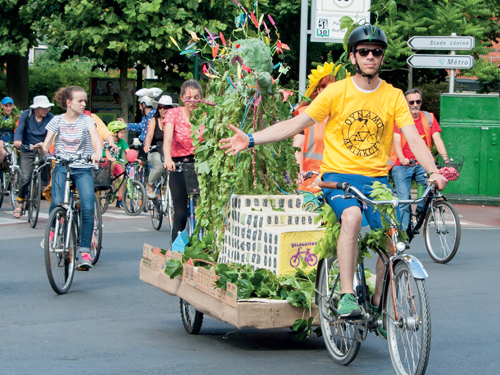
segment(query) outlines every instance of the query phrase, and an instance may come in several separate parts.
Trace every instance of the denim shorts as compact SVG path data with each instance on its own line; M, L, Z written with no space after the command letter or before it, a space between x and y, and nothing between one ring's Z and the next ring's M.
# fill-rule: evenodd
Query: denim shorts
M342 197L334 198L335 196L344 196L344 191L335 189L322 189L326 200L334 211L339 221L344 210L350 207L355 206L359 207L371 228L372 229L382 228L382 226L380 214L371 207L365 207L356 199L343 199ZM393 192L393 190L389 183L387 176L377 177L369 177L361 175L333 173L323 173L323 181L340 182L346 182L357 188L359 190L366 196L371 199L369 196L372 190L372 184L376 181L388 186Z

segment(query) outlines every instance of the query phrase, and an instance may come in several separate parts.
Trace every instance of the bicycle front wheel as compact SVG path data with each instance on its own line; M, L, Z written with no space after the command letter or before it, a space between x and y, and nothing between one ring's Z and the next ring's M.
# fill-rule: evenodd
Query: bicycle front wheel
M459 216L452 204L446 201L437 201L429 210L426 216L424 224L424 232L426 248L431 258L438 263L446 263L452 260L457 253L461 237L461 229Z
M41 174L39 171L34 177L31 183L30 188L30 193L28 199L28 220L32 228L35 228L37 223L40 207L42 189L41 182Z
M337 258L328 257L322 264L320 271L320 277L318 285L319 301L319 313L322 332L325 343L329 354L334 361L342 365L347 365L353 361L358 353L362 343L356 339L356 327L354 323L340 318L336 310L341 297L341 289L339 267Z
M90 252L92 259L92 265L96 264L99 258L102 247L102 231L103 227L102 222L102 216L100 207L100 203L97 195L94 195L94 226L91 245Z
M414 278L407 264L400 261L393 270L394 290L389 286L386 301L386 322L388 345L392 363L397 375L420 375L425 373L429 360L431 340L431 322L429 301L424 280ZM394 307L393 298L395 302Z
M155 201L152 206L150 210L152 224L154 229L159 231L162 225L163 217L162 204L161 199L155 199Z
M76 242L74 229L68 219L64 208L60 207L56 207L51 213L45 230L44 245L45 264L47 276L52 289L58 294L64 294L69 290L74 276L76 252ZM66 239L68 239L68 246L66 246Z
M107 190L99 190L95 193L98 198L100 205L101 215L103 215L107 210L108 206L110 202L110 196L111 194L109 189Z
M136 216L143 212L144 208L146 204L147 200L146 192L144 187L141 183L136 180L129 178L126 182L126 184L123 195L123 206L127 214L131 216Z
M19 188L20 180L20 174L19 170L15 170L10 179L10 199L13 210L15 210L18 200L17 200Z

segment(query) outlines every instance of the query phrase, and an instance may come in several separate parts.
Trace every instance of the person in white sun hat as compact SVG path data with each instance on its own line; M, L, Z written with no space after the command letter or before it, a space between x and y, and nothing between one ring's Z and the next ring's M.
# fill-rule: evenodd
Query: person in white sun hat
M139 90L134 94L138 97L139 106L143 114L143 117L140 123L127 123L123 118L118 118L117 120L127 124L127 130L133 131L141 134L139 136L140 141L144 144L149 122L153 116L157 112L153 107L153 103L155 99L161 95L162 90L158 88L150 88L148 89L144 88Z
M54 116L49 111L54 104L49 101L47 97L43 95L33 97L33 103L28 110L23 111L20 117L18 127L14 135L14 145L19 148L23 145L28 147L22 147L19 160L21 172L21 177L18 195L18 203L12 215L16 218L20 218L26 193L31 180L32 171L34 167L35 158L38 151L29 149L30 144L31 146L44 141L47 133L46 126ZM48 185L50 174L50 168L46 166L42 170L42 185Z
M164 127L162 121L169 109L180 106L176 103L173 103L171 97L163 94L159 100L153 102L153 108L157 111L155 113L149 122L143 150L148 154L148 162L151 167L147 187L147 194L150 199L154 199L155 195L153 186L160 177L164 171L163 160L163 134ZM152 151L151 146L156 146Z

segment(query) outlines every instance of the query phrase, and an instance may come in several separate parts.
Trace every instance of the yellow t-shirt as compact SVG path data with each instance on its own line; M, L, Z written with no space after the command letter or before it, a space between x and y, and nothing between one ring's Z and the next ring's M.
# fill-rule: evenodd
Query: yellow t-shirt
M378 88L370 92L362 91L354 85L352 78L348 78L329 85L308 107L305 111L314 121L319 122L330 116L326 125L324 139L325 146L321 172L330 172L378 177L387 175L386 163L390 155L393 139L394 123L400 128L414 123L406 101L403 92L382 80Z

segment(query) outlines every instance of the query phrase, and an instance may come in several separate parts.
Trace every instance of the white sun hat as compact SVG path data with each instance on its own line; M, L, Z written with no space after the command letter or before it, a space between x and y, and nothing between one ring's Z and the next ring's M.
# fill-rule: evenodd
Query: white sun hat
M46 109L51 107L55 105L54 104L49 102L49 101L47 97L43 95L38 95L40 96L35 96L33 99L33 104L29 107L33 109L40 108L44 108Z
M161 95L162 91L161 89L157 88L144 88L139 90L134 94L139 97L138 98L138 102L141 103L145 103L147 107L152 107L154 98L156 98Z
M176 103L173 103L172 98L168 95L162 95L160 99L158 101L154 101L153 107L156 109L158 108L158 105L162 105L174 107L178 107L180 105Z

